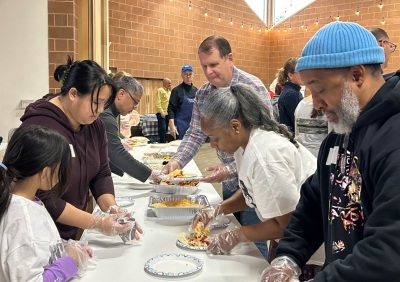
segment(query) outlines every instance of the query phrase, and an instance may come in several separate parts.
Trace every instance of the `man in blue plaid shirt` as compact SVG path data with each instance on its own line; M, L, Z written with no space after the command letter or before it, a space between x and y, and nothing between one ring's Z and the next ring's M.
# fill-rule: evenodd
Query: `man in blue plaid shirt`
M256 92L260 94L263 100L270 105L272 115L272 110L269 93L260 79L235 67L233 61L233 56L229 42L224 38L220 36L210 36L203 41L199 46L198 55L204 73L208 81L198 90L196 94L190 126L185 135L182 142L173 158L163 169L162 173L169 173L177 169L183 168L197 153L205 141L207 137L201 130L200 123L200 110L206 97L216 88L232 86L238 83L244 83L254 88ZM238 191L238 182L236 165L234 159L233 154L227 154L216 150L218 156L222 163L208 168L215 172L202 180L210 183L223 182L223 198L226 199L233 195L236 191L241 193L240 188ZM254 210L249 208L242 212L237 216L239 221L242 225L254 224L260 222ZM268 253L265 241L256 244L266 258Z

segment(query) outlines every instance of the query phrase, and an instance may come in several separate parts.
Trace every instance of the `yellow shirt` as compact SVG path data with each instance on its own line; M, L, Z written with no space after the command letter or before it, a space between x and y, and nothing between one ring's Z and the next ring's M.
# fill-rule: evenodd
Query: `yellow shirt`
M163 113L167 114L168 105L170 96L171 94L171 90L165 88L165 87L161 87L157 89L155 105L155 109L156 113Z

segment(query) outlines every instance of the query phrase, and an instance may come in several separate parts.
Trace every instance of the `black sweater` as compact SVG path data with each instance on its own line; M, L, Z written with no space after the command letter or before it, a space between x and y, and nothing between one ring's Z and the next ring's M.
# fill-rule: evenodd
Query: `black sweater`
M302 186L300 201L284 234L284 238L280 240L277 252L278 256L287 255L293 258L301 267L324 241L326 258L324 269L316 275L314 281L399 281L400 269L398 265L400 258L400 95L399 71L387 81L368 103L361 113L349 136L348 146L344 143L345 136L330 133L321 146L318 158L318 167L316 173ZM332 152L336 146L339 150L336 158ZM344 158L344 147L347 147L347 153ZM327 161L329 155L334 156Z
M175 118L175 114L179 111L181 106L183 102L184 93L183 88L187 92L189 96L194 97L198 89L192 84L193 85L188 85L183 82L181 84L172 89L168 107L168 115L169 119L173 119Z

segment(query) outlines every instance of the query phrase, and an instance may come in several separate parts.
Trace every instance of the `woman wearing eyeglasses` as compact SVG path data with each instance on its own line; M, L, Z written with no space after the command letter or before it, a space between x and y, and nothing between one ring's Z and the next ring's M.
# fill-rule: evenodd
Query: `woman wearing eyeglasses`
M168 107L169 124L170 128L170 133L175 139L182 140L189 126L192 114L194 99L197 89L193 84L193 77L194 75L192 66L188 65L182 66L182 74L181 74L183 81L180 85L172 89Z
M131 228L131 224L121 224L117 222L118 217L128 215L123 210L116 207L113 184L108 160L107 147L107 141L104 124L98 117L114 100L116 92L115 84L105 71L93 60L74 61L69 56L67 63L57 67L54 72L54 78L62 84L60 94L49 94L29 105L21 118L22 126L33 124L45 126L55 130L64 136L68 140L71 157L71 181L65 194L59 200L51 201L47 191L40 192L38 196L43 202L56 224L61 237L67 240L76 238L79 229L95 229L106 235L115 235L120 234ZM92 215L86 211L89 199L89 189L101 210L109 213L102 215Z
M110 107L100 114L100 119L105 123L108 142L108 152L110 167L112 172L122 177L124 173L125 173L143 182L153 175L151 169L137 160L124 148L119 135L119 127L117 121L120 115L126 115L132 112L138 106L144 91L143 86L134 78L129 74L117 76L116 84L118 89L114 101L110 106Z

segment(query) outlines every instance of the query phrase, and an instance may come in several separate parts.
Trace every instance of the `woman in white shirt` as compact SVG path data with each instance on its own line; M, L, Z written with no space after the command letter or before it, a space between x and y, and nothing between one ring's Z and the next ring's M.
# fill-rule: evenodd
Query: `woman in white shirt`
M237 167L240 189L230 198L224 201L214 208L202 210L195 217L191 227L195 227L198 221L202 221L207 225L212 218L221 213L227 214L239 211L248 207L254 207L259 217L262 222L254 225L242 226L232 230L227 230L217 235L208 247L207 252L215 254L229 254L236 245L242 242L277 239L283 237L283 231L288 224L299 199L301 185L316 170L316 159L311 153L295 140L285 125L279 124L271 118L269 109L260 99L253 89L243 84L238 84L227 88L219 88L208 97L200 111L201 117L201 127L204 133L210 137L211 146L224 152L234 154Z

